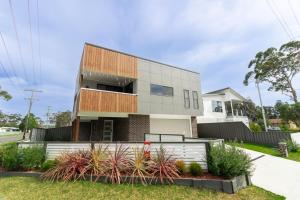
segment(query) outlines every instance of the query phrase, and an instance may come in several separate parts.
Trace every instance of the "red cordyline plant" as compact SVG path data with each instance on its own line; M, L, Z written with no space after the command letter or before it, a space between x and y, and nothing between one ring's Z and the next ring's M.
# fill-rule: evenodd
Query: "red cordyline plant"
M111 183L116 183L120 184L121 182L121 175L128 174L126 173L130 170L131 162L132 164L132 160L128 155L128 147L125 148L123 145L116 145L115 151L110 153L108 157L107 162L105 173L106 177L107 176Z
M74 180L75 182L78 178L82 178L84 179L87 172L87 167L89 163L90 157L90 152L88 151L78 151L74 152L66 152L61 155L57 158L57 165L53 168L50 169L43 174L42 177L43 180L58 181L58 180L69 181Z
M139 180L144 185L148 184L147 183L147 181L146 177L149 177L150 175L149 171L151 171L150 166L151 168L151 163L152 161L148 159L144 156L144 147L142 148L135 147L137 148L133 148L133 152L134 156L130 166L131 170L131 182L134 183Z
M166 149L162 147L161 145L159 149L156 149L156 155L153 159L153 162L151 162L150 167L150 168L152 172L152 176L156 181L158 180L162 183L164 182L164 178L168 183L173 183L173 179L176 178L180 177L179 174L179 172L176 166L176 160L174 159L173 158L171 154L167 154Z
M108 162L107 161L109 155L108 152L108 146L101 146L101 144L98 148L91 150L91 152L90 159L87 166L86 167L86 171L88 171L90 173L91 177L91 182L92 180L92 176L96 176L95 181L94 179L95 183L100 177L100 176L104 175L107 169Z

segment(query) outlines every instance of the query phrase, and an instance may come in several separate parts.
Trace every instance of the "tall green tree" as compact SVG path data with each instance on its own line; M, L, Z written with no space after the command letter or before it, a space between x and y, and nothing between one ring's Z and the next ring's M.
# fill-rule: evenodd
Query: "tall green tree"
M294 122L299 128L300 126L300 103L291 104L279 102L275 105L276 111L277 109L280 114L280 118L286 122L287 124L290 121Z
M27 130L32 130L33 128L37 128L39 127L38 120L36 116L34 114L30 113L29 117ZM19 126L19 129L23 131L25 130L27 119L27 114L22 120L22 121Z
M11 99L13 97L6 91L1 89L1 85L0 87L0 97L7 101Z
M249 80L253 79L260 82L266 82L270 84L269 91L280 91L284 94L288 96L297 104L298 100L297 93L293 84L293 80L295 76L300 70L300 41L292 41L282 45L279 49L272 47L264 51L258 52L255 57L255 58L250 61L248 68L252 69L245 76L244 83L246 86L249 84Z
M67 110L68 111L54 113L50 119L51 124L52 123L55 123L55 127L61 127L70 126L71 124L71 111Z
M21 114L6 114L0 111L0 126L17 127L18 127L22 119Z

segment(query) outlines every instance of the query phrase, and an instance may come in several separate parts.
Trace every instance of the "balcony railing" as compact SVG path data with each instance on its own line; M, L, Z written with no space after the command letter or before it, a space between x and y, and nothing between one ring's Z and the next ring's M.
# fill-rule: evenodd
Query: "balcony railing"
M132 113L136 113L137 111L137 96L136 94L132 94L116 92L100 90L92 89L82 88L80 89L79 98L79 112L115 112Z

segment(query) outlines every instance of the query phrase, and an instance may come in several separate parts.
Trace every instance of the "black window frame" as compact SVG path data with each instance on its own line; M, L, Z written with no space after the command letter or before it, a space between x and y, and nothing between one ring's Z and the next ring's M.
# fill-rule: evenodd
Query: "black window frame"
M184 107L187 109L191 108L190 107L190 94L189 90L185 89L183 90L184 98ZM186 95L187 93L187 97Z
M173 87L161 85L155 84L153 84L151 82L150 87L150 94L153 95L164 96L169 97L173 97L174 95L174 91Z
M212 107L212 112L221 113L223 113L223 108L222 101L214 100L212 100L212 105L211 103ZM216 107L214 107L214 102L216 102ZM220 106L219 107L218 102L220 102ZM217 108L219 109L216 109Z
M198 98L199 100L198 96L198 92L196 91L192 91L193 104L193 108L195 109L199 109L199 103Z

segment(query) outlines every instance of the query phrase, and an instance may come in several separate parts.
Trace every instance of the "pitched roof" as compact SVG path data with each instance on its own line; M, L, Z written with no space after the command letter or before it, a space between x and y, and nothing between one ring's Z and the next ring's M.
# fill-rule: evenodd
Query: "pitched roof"
M204 94L225 94L226 91L230 91L232 93L245 101L247 101L247 99L245 98L237 92L231 88L229 87L227 87L225 88L213 91L206 93Z

